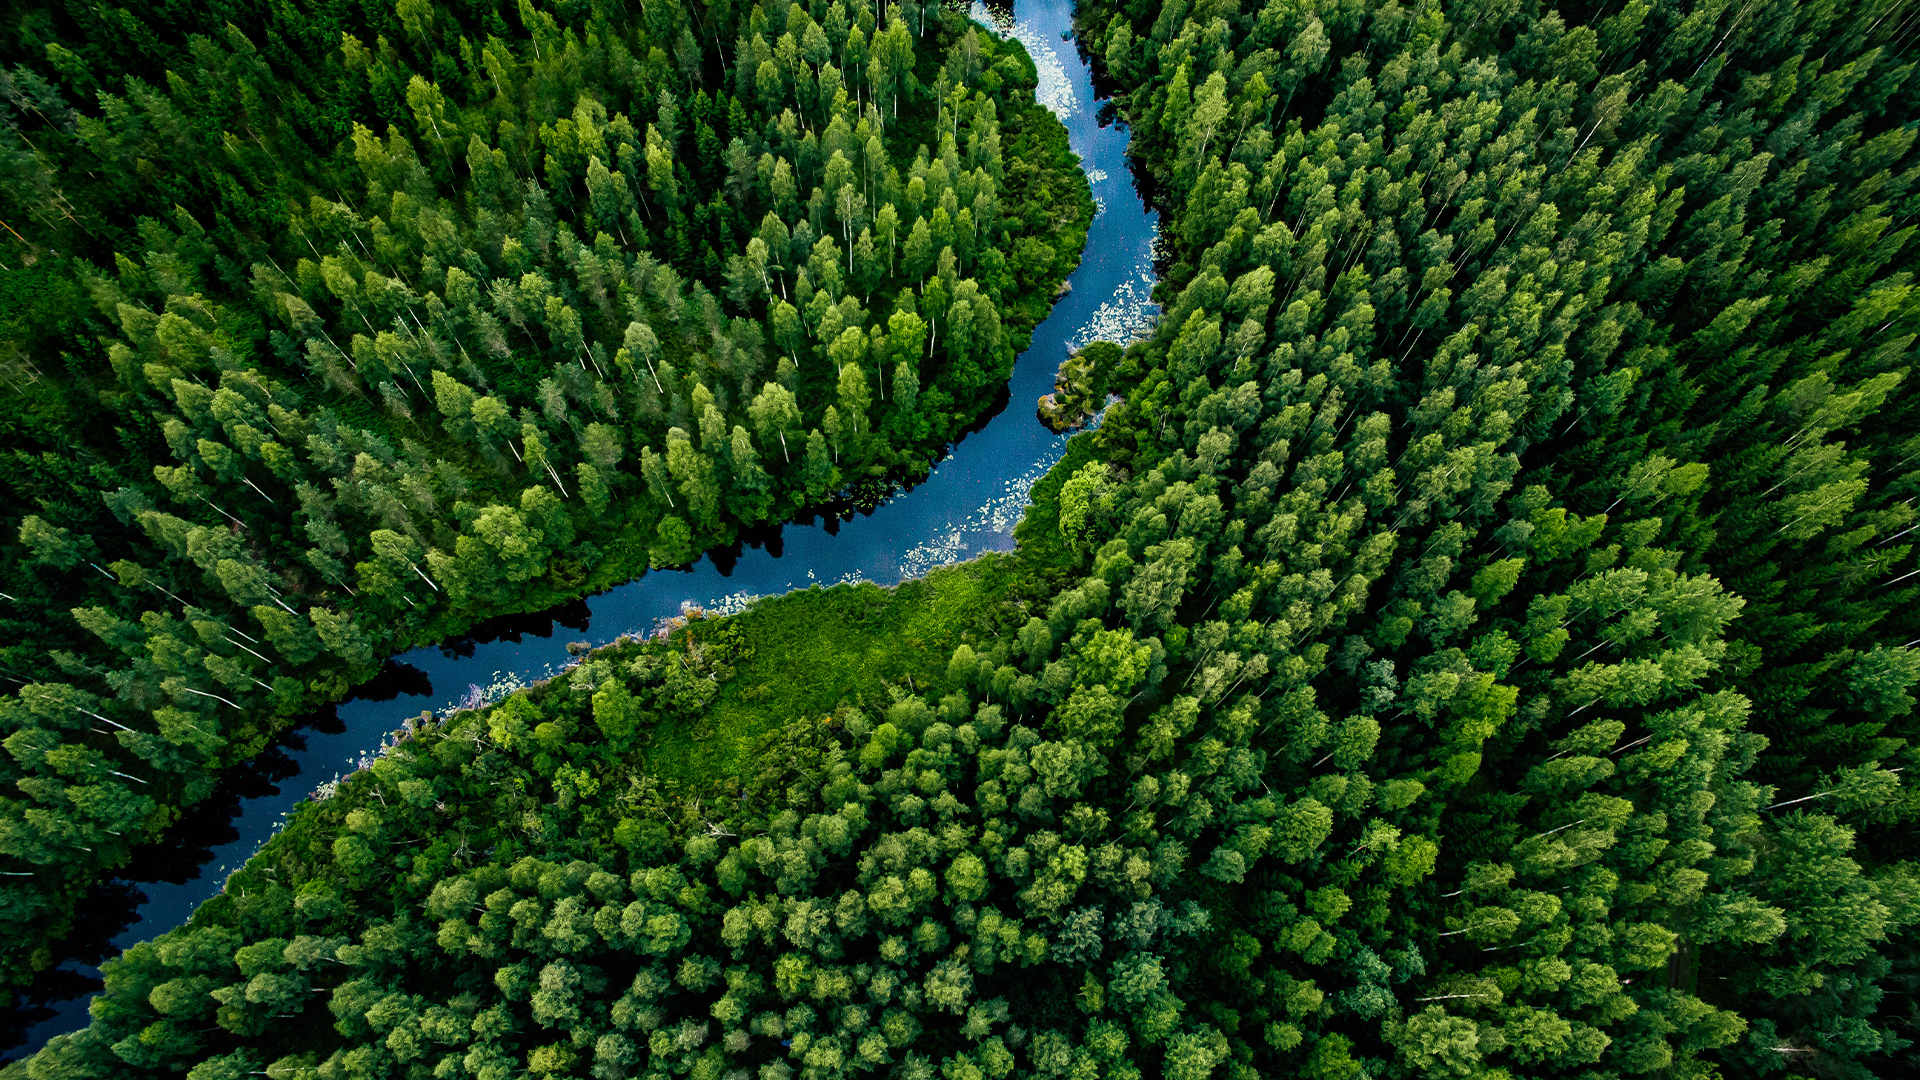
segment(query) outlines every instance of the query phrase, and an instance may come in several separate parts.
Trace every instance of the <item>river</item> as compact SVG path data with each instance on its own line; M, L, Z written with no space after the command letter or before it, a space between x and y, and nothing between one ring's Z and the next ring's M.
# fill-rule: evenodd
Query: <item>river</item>
M99 889L83 920L100 926L106 956L182 924L314 789L364 765L408 719L479 697L493 698L562 669L572 642L608 643L626 632L645 632L691 605L722 613L739 610L755 598L856 580L889 585L989 551L1009 550L1031 486L1060 458L1065 440L1039 424L1034 409L1069 349L1095 339L1124 341L1150 326L1157 216L1142 203L1124 158L1128 138L1123 126L1100 127L1091 74L1071 40L1071 0L1021 1L1009 6L974 4L975 19L1024 43L1039 69L1038 99L1059 117L1090 181L1097 212L1070 289L1038 327L1009 379L1009 405L952 449L923 482L866 513L821 524L783 527L762 545L703 559L688 571L655 573L530 620L501 620L494 637L415 649L396 657L373 687L338 705L329 721L292 732L259 763L229 779L222 794L192 810L163 843L138 855L128 877ZM53 1011L27 1028L17 1055L85 1024L98 970L72 960L54 975L79 992L42 1006Z

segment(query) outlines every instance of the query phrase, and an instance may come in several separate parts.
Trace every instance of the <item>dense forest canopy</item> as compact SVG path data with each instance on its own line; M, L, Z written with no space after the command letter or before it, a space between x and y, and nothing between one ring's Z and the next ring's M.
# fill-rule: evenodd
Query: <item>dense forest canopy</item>
M6 389L0 597L1 757L1 972L16 984L49 962L76 895L212 788L217 771L370 675L388 653L460 632L490 614L535 609L695 555L859 488L922 476L944 445L996 404L1014 356L1077 256L1093 208L1058 122L1032 99L1035 71L1022 49L910 3L889 16L861 0L808 5L424 4L336 3L176 5L143 12L79 6L16 12L7 28L0 216L13 230L0 279Z
M1161 320L1148 340L1082 352L1075 377L1122 395L1036 490L1015 551L900 587L811 591L596 653L542 687L431 725L303 811L187 925L112 962L89 1029L55 1041L14 1075L271 1077L999 1077L1874 1077L1912 1067L1920 967L1913 789L1919 449L1907 380L1920 320L1915 284L1915 5L1659 0L1554 9L1537 3L1087 0L1077 15L1171 238ZM734 774L674 785L660 764L714 716L760 710ZM945 82L1000 45L943 16ZM853 673L812 700L776 686L798 663Z

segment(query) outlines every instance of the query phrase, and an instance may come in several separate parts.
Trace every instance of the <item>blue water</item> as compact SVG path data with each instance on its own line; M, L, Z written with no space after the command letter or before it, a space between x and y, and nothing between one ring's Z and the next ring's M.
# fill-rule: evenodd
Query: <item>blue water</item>
M426 711L443 711L476 694L491 697L559 670L569 660L568 642L608 643L626 632L646 632L690 605L721 612L737 611L753 598L855 580L892 584L989 551L1008 550L1030 487L1060 458L1065 440L1038 423L1033 406L1051 385L1068 349L1097 339L1124 341L1146 328L1155 312L1150 302L1157 217L1142 204L1125 163L1125 128L1098 126L1092 76L1071 42L1071 2L1017 2L1008 13L975 4L975 19L1023 42L1039 70L1038 98L1063 122L1090 181L1096 211L1080 266L1069 280L1071 289L1037 328L1011 374L1008 407L955 447L924 482L865 515L821 525L784 527L767 547L748 548L724 570L706 558L685 572L655 572L587 600L588 628L474 644L469 655L454 656L437 646L414 649L394 659L413 668L399 693L384 700L352 699L338 706L339 730L304 729L286 754L298 771L271 793L243 799L231 824L239 838L212 848L213 857L185 884L141 882L136 887L145 897L132 924L113 939L116 949L156 936L184 922L198 904L219 892L230 872L244 862L316 788L363 765L408 720ZM51 1004L55 1015L29 1028L22 1053L36 1049L52 1036L84 1026L90 994ZM88 967L69 965L75 974L98 975Z

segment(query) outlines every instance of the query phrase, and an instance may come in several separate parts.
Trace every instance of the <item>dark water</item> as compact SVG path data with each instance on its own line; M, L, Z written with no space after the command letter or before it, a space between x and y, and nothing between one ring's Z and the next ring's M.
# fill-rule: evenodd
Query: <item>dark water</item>
M162 841L140 851L122 876L89 896L66 952L74 959L41 979L17 1055L86 1023L86 1005L100 984L92 962L179 925L320 785L362 766L405 721L481 694L491 697L559 670L569 660L568 642L608 643L625 632L646 632L690 604L721 612L737 610L753 598L859 579L888 585L988 551L1008 550L1029 489L1060 456L1065 441L1040 425L1033 412L1069 349L1095 338L1125 341L1149 322L1157 216L1143 206L1124 161L1125 129L1099 126L1091 76L1071 40L1070 0L974 7L975 18L1023 41L1039 68L1039 99L1060 117L1089 177L1098 210L1070 290L1036 329L1010 380L1008 406L956 447L921 484L864 515L812 525L787 525L746 550L717 553L684 572L655 572L605 593L536 615L497 620L462 638L396 656L377 680L224 779L216 796L196 807Z

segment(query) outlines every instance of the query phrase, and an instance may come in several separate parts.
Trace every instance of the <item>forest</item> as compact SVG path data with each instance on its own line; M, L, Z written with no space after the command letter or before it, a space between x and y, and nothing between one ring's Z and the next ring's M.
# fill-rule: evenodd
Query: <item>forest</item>
M1918 337L1915 6L1909 1L1645 0L1551 7L1527 0L1080 0L1075 21L1166 235L1161 317L1149 337L1083 349L1067 378L1076 395L1119 397L1035 489L1014 549L901 585L810 590L608 648L501 704L440 717L301 812L185 926L111 960L90 1023L0 1077L383 1078L964 1078L1783 1077L1863 1079L1913 1069L1920 975L1915 723L1920 449L1907 377ZM1005 43L948 11L882 13L948 44L915 76L952 129L978 120L944 97L993 74ZM47 719L6 739L28 795L104 755L58 711L108 701L104 691L21 689ZM58 523L21 528L40 566L85 540ZM444 561L375 556L452 582ZM705 775L674 762L724 741ZM349 290L337 334L371 301ZM104 271L88 294L135 295Z
M871 4L623 9L615 5L247 3L151 11L57 8L23 14L8 45L0 218L16 229L0 286L7 392L0 627L1 850L0 975L18 985L49 964L77 897L214 788L219 772L375 673L388 654L461 633L490 615L538 609L734 542L746 531L849 503L923 476L942 448L996 404L1013 358L1076 258L1093 208L1059 123L1033 100L1034 68L1021 49L912 5L884 24Z

